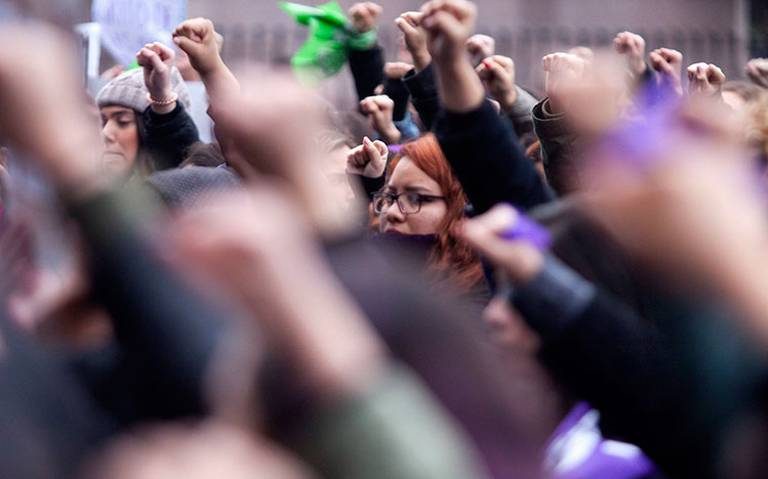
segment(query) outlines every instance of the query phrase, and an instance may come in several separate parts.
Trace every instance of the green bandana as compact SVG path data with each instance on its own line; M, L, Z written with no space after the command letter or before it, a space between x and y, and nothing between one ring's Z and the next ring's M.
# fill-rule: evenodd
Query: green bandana
M362 50L370 48L376 43L376 31L371 31L363 33L358 33L353 30L342 9L335 0L315 7L311 7L289 2L280 2L280 8L293 17L296 22L309 28L309 35L306 41L292 57L292 65L297 75L302 81L311 82L337 74L347 61L347 54L349 49Z

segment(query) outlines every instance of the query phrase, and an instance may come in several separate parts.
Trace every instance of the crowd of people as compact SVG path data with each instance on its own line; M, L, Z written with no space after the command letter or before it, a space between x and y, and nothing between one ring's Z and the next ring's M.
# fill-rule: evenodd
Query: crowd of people
M475 33L477 6L468 0L431 0L394 21L403 35L402 52L386 52L374 41L383 7L369 1L349 9L351 38L347 53L360 108L344 112L287 72L226 64L221 57L222 37L207 18L187 19L173 31L173 45L149 43L136 53L138 69L110 69L96 95L85 92L67 34L41 22L4 23L0 34L0 172L0 477L18 479L399 478L763 478L768 452L768 59L753 59L745 68L746 81L730 81L714 63L687 63L672 44L649 51L641 35L621 31L605 52L580 46L546 55L540 65L520 65L495 51L493 38ZM543 69L544 94L515 82L515 68Z

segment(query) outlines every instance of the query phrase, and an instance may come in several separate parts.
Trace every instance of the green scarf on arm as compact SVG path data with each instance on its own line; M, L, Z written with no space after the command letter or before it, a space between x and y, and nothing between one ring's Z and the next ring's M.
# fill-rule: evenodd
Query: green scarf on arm
M312 83L324 78L330 77L338 73L347 61L348 49L359 50L369 49L376 44L376 31L361 33L355 32L339 4L335 0L327 3L314 7L287 2L280 2L280 8L295 19L297 23L308 27L309 33L307 40L294 55L291 62L294 70L301 81Z

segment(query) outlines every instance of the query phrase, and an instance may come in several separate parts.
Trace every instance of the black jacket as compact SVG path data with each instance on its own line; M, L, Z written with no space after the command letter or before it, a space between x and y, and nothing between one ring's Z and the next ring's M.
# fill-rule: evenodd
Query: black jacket
M601 413L601 427L606 436L620 439L639 445L669 477L717 477L727 436L736 421L747 412L765 372L729 322L720 321L705 308L695 308L672 298L659 298L659 314L664 311L664 321L658 325L646 320L601 288L596 287L549 260L539 276L512 292L512 303L542 339L541 358L553 373L573 394L587 401Z
M177 102L176 109L166 114L158 114L149 107L142 113L142 122L144 130L143 147L150 157L154 171L178 167L184 160L190 146L199 141L199 135L196 125L181 103Z
M358 50L350 49L348 56L350 69L354 80L356 91L358 96L358 100L374 95L374 91L377 86L382 84L384 80L384 54L383 49L377 45L372 48L364 50Z
M508 202L524 211L552 200L553 195L537 172L531 160L526 157L508 124L499 116L489 102L484 102L479 108L467 113L442 112L435 126L435 133L445 156L461 184L476 214L484 213L497 203Z

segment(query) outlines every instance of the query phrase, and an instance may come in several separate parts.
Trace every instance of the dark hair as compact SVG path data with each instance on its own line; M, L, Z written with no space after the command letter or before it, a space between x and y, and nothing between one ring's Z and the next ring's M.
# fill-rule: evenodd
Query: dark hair
M186 159L180 165L180 169L189 166L216 167L227 162L218 143L212 143L196 142L188 148Z
M147 143L147 132L142 113L135 110L133 110L137 130L138 144L137 155L133 167L133 171L137 172L142 177L146 177L156 170L152 156L145 146Z

